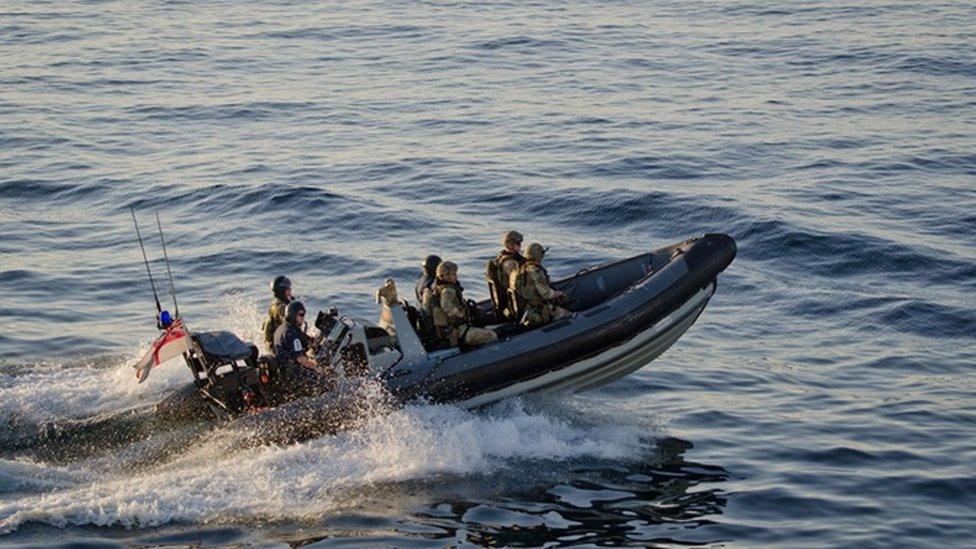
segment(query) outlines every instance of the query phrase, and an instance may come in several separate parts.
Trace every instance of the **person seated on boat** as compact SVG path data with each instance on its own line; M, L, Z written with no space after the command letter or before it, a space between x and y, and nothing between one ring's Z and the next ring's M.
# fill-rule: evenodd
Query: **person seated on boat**
M274 354L275 334L278 328L285 323L286 308L292 300L292 290L290 278L282 275L275 278L271 284L271 290L273 297L268 309L268 315L263 325L264 338L266 350Z
M496 313L501 316L513 320L514 311L507 302L509 285L511 273L517 270L526 260L521 253L521 247L523 240L523 235L517 231L509 230L502 237L503 248L494 260L488 262L486 276L495 286L495 292L492 297L494 302L498 309Z
M528 328L532 328L545 325L553 321L567 317L573 314L568 310L555 304L565 297L564 293L552 288L548 272L541 264L545 251L542 245L538 243L531 243L527 250L526 260L517 270L513 272L509 283L511 287L515 288L517 294L524 302L524 311L520 320L521 325Z
M493 330L472 326L468 308L463 296L463 291L458 278L458 266L452 262L446 261L437 266L435 280L423 303L424 309L431 317L440 337L453 347L462 343L466 346L473 347L485 344L497 340L498 336Z
M422 306L424 299L424 294L429 291L435 280L437 266L442 262L440 257L432 254L427 256L422 266L422 275L416 283L415 292L418 307Z
M306 309L300 301L292 301L286 306L285 317L285 322L277 328L274 338L274 351L279 367L296 364L308 368L315 369L317 365L314 359L308 356L305 352L309 349L312 339L305 332L303 328L305 323Z
M517 231L511 230L505 233L502 238L502 242L503 248L496 258L496 262L500 270L500 275L499 280L503 286L502 291L507 291L508 283L512 272L516 270L525 262L525 258L521 255L521 247L523 240L523 235Z

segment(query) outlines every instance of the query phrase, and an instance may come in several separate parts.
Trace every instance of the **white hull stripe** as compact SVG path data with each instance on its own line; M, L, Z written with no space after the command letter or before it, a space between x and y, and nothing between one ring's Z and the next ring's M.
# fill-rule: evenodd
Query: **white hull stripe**
M716 288L713 282L700 291L670 315L623 343L591 357L531 379L511 385L499 390L479 395L459 404L468 408L480 406L510 397L531 392L549 392L587 389L604 384L624 376L644 366L668 349L693 324L704 308Z

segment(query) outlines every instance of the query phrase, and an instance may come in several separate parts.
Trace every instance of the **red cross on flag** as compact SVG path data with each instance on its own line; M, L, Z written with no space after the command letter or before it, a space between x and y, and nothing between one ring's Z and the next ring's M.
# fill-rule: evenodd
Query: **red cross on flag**
M152 368L170 359L180 355L190 349L190 339L188 330L184 326L182 319L178 317L154 343L147 352L133 367L136 371L136 376L140 384L147 378Z

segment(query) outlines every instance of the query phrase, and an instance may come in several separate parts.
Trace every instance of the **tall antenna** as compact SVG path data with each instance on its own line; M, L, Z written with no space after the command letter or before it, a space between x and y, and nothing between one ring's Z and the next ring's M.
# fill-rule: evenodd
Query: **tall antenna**
M130 205L130 212L131 212L139 243L144 260L144 262L150 282L157 311L157 315L161 313L162 311L155 286L153 277L151 271L138 224L134 211L134 207Z
M174 304L174 309L176 318L180 318L175 287L168 257L159 215L157 210L156 214L157 225L161 242L169 281L170 291Z

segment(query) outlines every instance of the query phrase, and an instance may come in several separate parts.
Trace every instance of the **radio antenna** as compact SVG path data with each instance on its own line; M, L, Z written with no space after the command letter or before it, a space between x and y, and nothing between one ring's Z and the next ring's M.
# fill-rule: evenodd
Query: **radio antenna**
M157 315L161 313L162 311L155 286L153 276L152 276L147 256L134 210L134 206L130 206L130 212L131 212L137 236L144 260L145 265L151 286L157 310Z
M170 292L174 303L175 317L180 318L175 287L173 278L167 253L167 250L164 238L159 215L157 210L155 214L165 262L169 280Z

